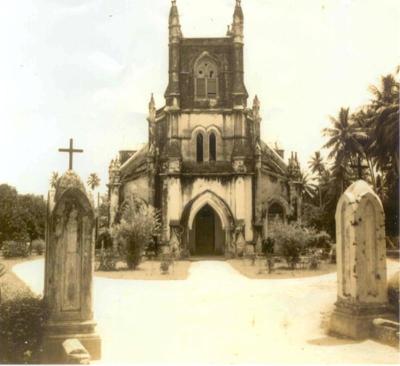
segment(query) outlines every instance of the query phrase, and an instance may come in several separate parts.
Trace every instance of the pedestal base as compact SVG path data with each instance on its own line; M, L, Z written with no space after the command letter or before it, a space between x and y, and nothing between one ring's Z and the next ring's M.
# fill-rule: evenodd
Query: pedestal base
M94 331L95 326L95 322L84 322L80 323L72 322L65 322L59 323L55 322L47 324L43 341L43 361L46 363L65 363L65 357L62 344L66 339L75 338L79 340L89 353L92 360L99 360L101 357L101 337Z
M369 338L373 336L373 319L387 315L387 309L386 304L370 305L360 305L348 304L340 302L336 303L336 307L330 319L329 331L331 334L335 334L358 340Z

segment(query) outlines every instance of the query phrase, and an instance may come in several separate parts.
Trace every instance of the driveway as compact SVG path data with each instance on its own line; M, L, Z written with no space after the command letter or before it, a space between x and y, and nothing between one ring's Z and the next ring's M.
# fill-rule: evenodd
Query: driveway
M241 275L228 264L222 261L204 261L191 263L189 279L182 281L155 281L121 280L94 277L94 303L95 317L102 340L103 357L100 363L186 363L295 363L399 363L399 355L395 349L369 340L360 342L327 337L321 327L321 322L332 308L336 298L336 273L317 277L281 280L251 280ZM43 259L16 265L13 270L36 292L43 292ZM398 263L390 262L390 272L399 267Z

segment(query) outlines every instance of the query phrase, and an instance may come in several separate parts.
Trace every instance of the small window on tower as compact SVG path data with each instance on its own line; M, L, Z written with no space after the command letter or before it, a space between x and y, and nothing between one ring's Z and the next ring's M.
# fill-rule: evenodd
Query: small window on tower
M218 79L217 68L214 62L212 61L207 56L196 63L195 70L196 79L195 80L195 92L196 98L201 99L216 99L218 95Z

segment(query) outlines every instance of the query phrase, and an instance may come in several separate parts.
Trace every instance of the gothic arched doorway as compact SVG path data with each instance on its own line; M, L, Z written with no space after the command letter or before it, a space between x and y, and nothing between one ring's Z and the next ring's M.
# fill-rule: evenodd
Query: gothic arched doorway
M191 254L196 255L220 255L224 254L224 233L219 216L210 205L206 204L203 208L199 210L194 219L193 232L192 238L193 240L191 248Z

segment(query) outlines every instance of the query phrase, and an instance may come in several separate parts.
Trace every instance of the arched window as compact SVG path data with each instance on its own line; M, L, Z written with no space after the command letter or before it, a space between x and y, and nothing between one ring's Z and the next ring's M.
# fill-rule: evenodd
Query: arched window
M271 204L268 210L268 222L269 224L273 224L275 222L279 222L283 223L284 221L284 210L282 206L279 203L275 202Z
M196 158L197 162L203 162L204 158L203 157L203 135L200 133L198 133L196 140Z
M196 63L195 70L195 92L196 98L201 99L216 99L218 92L218 77L216 64L208 57L204 57Z
M214 132L212 132L209 136L209 160L212 161L216 161L216 136Z

